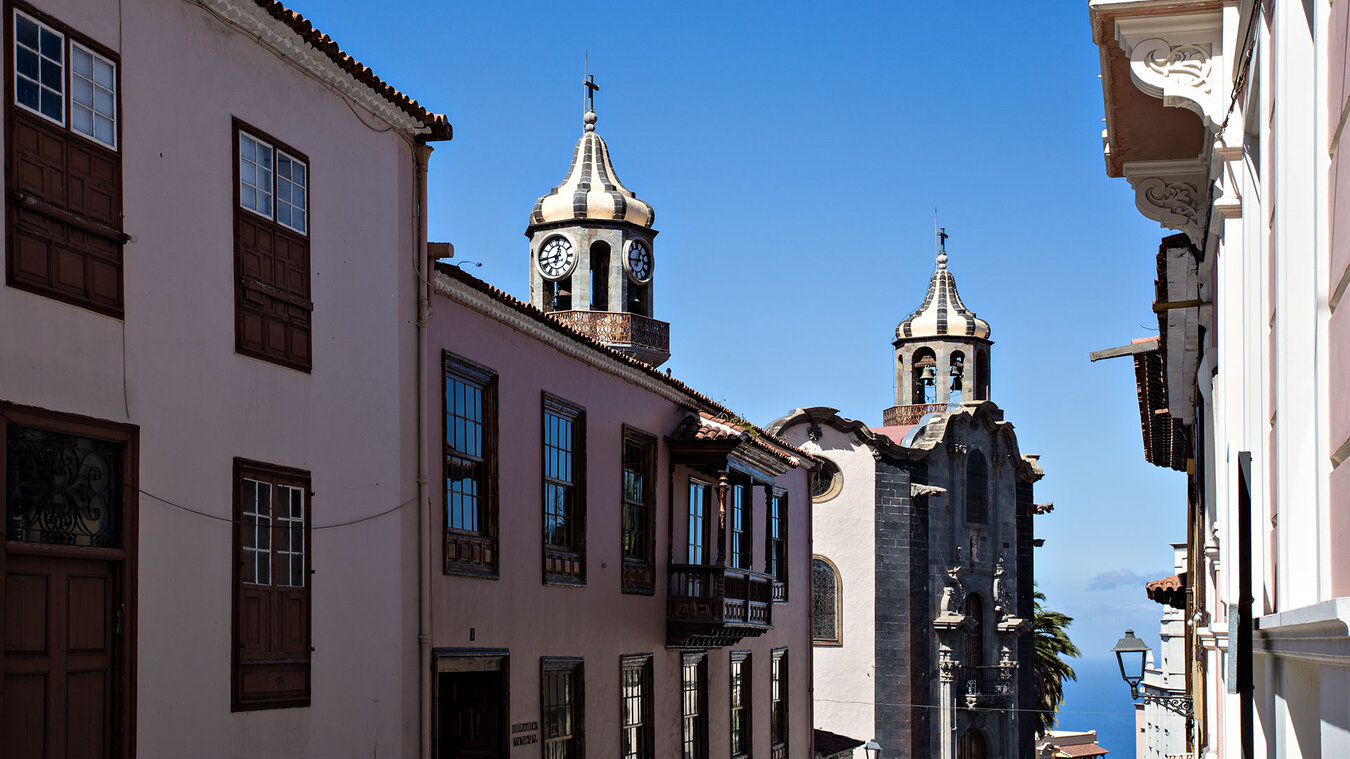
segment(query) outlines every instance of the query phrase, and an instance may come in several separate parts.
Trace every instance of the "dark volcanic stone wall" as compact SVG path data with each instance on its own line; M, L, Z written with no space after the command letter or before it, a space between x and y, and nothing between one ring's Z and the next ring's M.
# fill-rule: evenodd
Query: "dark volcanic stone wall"
M929 527L927 497L911 498L911 482L926 482L926 470L922 462L901 462L883 458L877 462L876 493L876 592L875 709L876 739L890 758L928 757L931 710L909 705L929 703L935 665L929 651L930 592L929 587Z

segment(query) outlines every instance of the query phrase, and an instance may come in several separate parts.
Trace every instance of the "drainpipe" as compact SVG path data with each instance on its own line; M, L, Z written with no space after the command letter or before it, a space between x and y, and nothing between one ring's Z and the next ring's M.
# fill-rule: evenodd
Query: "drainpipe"
M426 373L427 331L433 293L434 264L429 257L427 241L428 228L426 211L428 162L433 149L428 144L414 144L416 196L416 257L413 265L418 277L418 304L416 360L417 420L418 553L419 627L419 723L420 757L431 758L431 694L432 690L431 655L432 626L431 607L431 523L426 435L428 406Z

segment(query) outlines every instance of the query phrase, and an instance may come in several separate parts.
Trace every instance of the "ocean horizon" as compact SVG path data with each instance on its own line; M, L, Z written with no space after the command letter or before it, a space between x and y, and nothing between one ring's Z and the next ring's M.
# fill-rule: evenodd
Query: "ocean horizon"
M1065 699L1059 712L1055 729L1078 731L1097 730L1097 743L1109 751L1108 759L1132 759L1136 756L1135 709L1129 695L1128 687L1120 677L1118 666L1114 658L1093 657L1070 661L1078 680L1065 682Z

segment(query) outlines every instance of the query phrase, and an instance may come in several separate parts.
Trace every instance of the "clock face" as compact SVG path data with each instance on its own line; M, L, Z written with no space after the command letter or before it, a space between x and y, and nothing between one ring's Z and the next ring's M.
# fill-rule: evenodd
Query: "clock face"
M547 240L539 250L537 261L539 269L543 276L550 280L557 280L569 274L574 267L576 260L572 245L565 237L556 236Z
M650 250L645 243L636 240L629 243L625 260L626 266L632 279L639 283L645 283L651 279L653 268L653 258Z

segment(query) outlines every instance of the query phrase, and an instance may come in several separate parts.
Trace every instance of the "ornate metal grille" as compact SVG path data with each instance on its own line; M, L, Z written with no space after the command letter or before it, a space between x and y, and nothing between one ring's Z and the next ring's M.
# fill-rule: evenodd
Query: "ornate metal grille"
M119 514L122 502L120 474L123 450L120 444L24 427L10 423L7 429L6 484L6 536L7 540L93 547L116 547L120 545Z
M827 562L819 559L813 559L812 568L813 591L812 600L812 618L813 638L815 642L838 643L839 639L838 601L839 603L838 580L834 570Z

